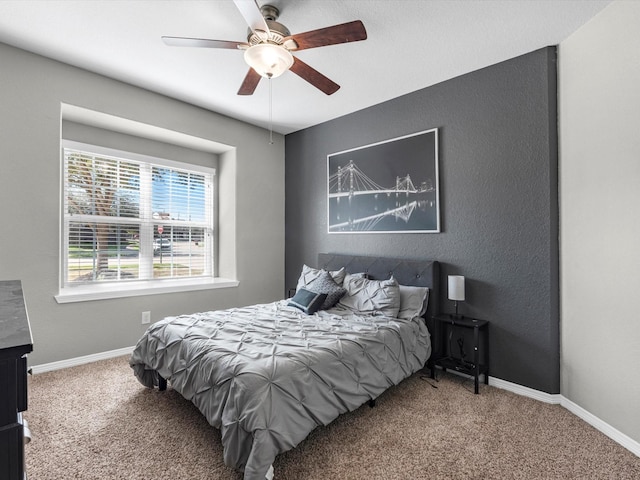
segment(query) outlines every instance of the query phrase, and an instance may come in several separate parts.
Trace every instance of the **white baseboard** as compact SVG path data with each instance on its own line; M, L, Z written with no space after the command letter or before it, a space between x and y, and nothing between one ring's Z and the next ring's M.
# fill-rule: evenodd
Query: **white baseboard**
M497 378L489 377L489 385L502 389L546 403L553 404L560 404L561 402L559 394L550 394L533 389ZM459 372L453 369L448 369L447 372L451 374L456 375L473 380L474 377L465 373ZM484 374L480 374L479 379L480 384L484 382ZM437 367L440 371L440 367Z
M640 443L632 439L578 405L563 396L561 399L561 405L598 430L639 457L640 457Z
M640 458L640 443L634 440L560 394L551 394L493 377L489 377L489 385L540 401L549 404L559 404ZM31 367L34 374L76 366L101 360L131 354L134 346L119 349L40 365Z
M65 360L39 365L31 367L33 373L36 374L90 363L97 361L116 357L131 354L134 348L133 346L105 352L83 356Z
M554 404L558 404L567 409L578 417L604 434L640 458L640 443L634 440L560 394L550 394L536 390L517 384L496 378L490 377L489 382L490 385L547 403Z
M553 404L561 404L561 394L551 394L533 389L497 378L489 377L489 385L502 389L546 403Z

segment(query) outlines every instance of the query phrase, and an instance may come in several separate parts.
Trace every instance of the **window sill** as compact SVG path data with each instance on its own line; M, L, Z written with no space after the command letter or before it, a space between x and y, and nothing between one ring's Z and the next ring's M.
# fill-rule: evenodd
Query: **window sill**
M113 284L82 286L67 287L54 297L57 303L69 303L127 297L157 294L161 294L202 290L237 287L240 283L235 279L217 278L178 280L169 280L158 282L128 282L124 284Z

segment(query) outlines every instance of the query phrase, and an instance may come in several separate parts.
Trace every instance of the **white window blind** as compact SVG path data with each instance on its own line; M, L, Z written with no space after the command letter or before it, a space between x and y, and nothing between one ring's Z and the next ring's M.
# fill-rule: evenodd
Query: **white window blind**
M214 245L213 202L214 170L109 149L65 141L63 145L63 272L62 287L132 281L157 281L159 285L164 279L214 277L213 257Z

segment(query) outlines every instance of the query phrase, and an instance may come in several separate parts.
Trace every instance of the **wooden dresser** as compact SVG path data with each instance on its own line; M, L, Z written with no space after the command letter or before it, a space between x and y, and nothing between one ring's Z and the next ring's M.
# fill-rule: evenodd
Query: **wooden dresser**
M23 295L21 281L0 281L0 480L22 480L26 479L24 464L24 434L25 430L21 413L27 409L27 362L26 355L33 350L33 343Z

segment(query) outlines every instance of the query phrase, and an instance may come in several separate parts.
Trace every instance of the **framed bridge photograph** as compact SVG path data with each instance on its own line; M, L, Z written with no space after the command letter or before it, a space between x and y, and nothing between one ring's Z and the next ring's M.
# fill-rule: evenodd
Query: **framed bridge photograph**
M440 221L438 169L438 129L436 128L328 155L328 233L440 233Z

